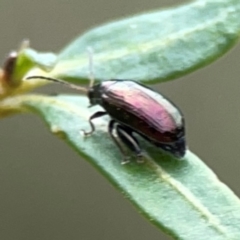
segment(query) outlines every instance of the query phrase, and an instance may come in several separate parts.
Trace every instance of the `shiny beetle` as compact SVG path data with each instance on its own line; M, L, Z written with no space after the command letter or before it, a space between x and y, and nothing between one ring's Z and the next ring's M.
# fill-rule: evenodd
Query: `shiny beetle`
M186 148L184 120L181 113L176 106L160 94L143 85L131 80L109 80L93 85L93 78L91 78L91 82L89 87L85 88L57 79L41 76L31 76L26 79L39 78L61 83L86 93L90 101L90 106L99 105L106 111L99 111L93 114L89 119L91 130L88 132L84 131L84 135L90 135L96 130L92 120L107 114L111 117L108 127L108 131L113 140L119 148L124 157L123 163L127 162L127 155L120 143L119 140L123 143L137 155L141 160L142 152L138 141L134 135L135 132L148 141L179 159L181 159L185 154ZM113 131L114 129L118 137L117 139L114 135Z
M105 112L98 112L91 116L89 120L92 128L91 133L94 131L94 126L91 121L92 119L106 114L110 115L111 118L108 129L111 136L123 153L123 151L117 140L112 133L114 127L118 136L124 143L140 157L142 152L138 142L133 133L137 133L150 142L175 156L175 157L180 158L184 156L186 149L184 123L182 115L178 109L163 96L147 87L131 80L108 80L96 85L89 89L88 94L91 106L98 104L104 108Z
M99 111L95 113L88 119L91 126L91 131L83 133L86 135L92 134L95 130L92 120L107 114L111 117L108 127L110 135L126 158L126 154L113 133L114 128L120 140L140 157L142 156L142 151L136 138L133 134L137 133L153 144L168 152L177 158L182 158L185 154L186 148L185 137L184 120L182 115L178 109L168 100L160 94L143 85L130 80L108 80L90 87L88 90L72 84L56 79L40 76L32 76L27 79L38 78L59 82L79 90L86 91L91 104L90 107L98 104L106 111Z

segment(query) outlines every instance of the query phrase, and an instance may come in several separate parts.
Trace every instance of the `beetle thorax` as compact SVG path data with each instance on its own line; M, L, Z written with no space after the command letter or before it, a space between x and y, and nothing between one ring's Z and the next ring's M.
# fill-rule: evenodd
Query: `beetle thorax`
M102 105L102 101L104 93L107 92L109 87L117 82L116 80L109 80L95 85L90 88L89 87L88 96L91 105Z

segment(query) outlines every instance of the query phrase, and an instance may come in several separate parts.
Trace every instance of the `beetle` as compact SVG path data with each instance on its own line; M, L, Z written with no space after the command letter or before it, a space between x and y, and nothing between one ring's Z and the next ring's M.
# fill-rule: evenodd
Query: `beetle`
M91 127L91 131L83 131L85 136L90 135L96 130L92 120L107 114L109 115L111 119L108 125L108 131L111 137L122 153L124 157L122 163L128 162L126 153L119 140L135 153L139 160L140 161L143 155L143 153L135 134L136 133L148 141L179 159L183 158L186 151L185 128L184 118L180 110L171 102L161 94L144 85L132 80L121 80L117 79L107 80L97 84L93 84L94 80L93 77L90 77L90 84L88 88L81 87L77 85L66 82L62 80L43 76L30 76L26 79L31 79L38 78L61 83L70 87L81 91L87 94L90 102L90 106L99 105L106 111L99 111L90 116L89 121ZM114 129L118 137L118 139L113 133Z
M123 164L126 160L126 154L118 141L112 131L115 129L120 140L140 158L142 157L142 150L139 145L139 142L133 134L137 133L149 142L171 154L177 158L181 158L185 155L186 149L185 132L184 119L182 114L175 105L168 100L162 95L143 85L131 80L120 80L116 79L104 81L101 83L91 86L88 90L79 86L65 82L64 81L43 76L31 76L26 79L39 78L62 83L76 89L87 92L88 97L90 101L90 107L96 105L102 106L105 111L99 111L90 116L89 121L91 128L89 132L84 131L84 135L90 135L96 130L92 120L107 114L111 117L108 127L108 132L124 156Z

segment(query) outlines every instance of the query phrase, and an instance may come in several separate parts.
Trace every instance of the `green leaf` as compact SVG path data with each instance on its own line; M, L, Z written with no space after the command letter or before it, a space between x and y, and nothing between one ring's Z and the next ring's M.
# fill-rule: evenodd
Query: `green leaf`
M45 71L50 71L54 66L56 62L56 55L52 53L39 53L33 49L27 48L27 49L20 51L20 52L17 59L17 63L14 75L14 79L22 79L26 73L28 73L32 68L37 67Z
M239 38L240 30L240 0L200 0L179 7L135 16L130 18L110 23L91 30L78 38L63 50L60 54L56 65L50 75L70 80L84 80L88 78L88 64L87 47L91 47L94 51L94 75L97 80L102 80L115 78L122 79L134 79L141 82L150 83L170 80L188 73L213 61L222 55L234 45Z
M80 131L90 129L88 119L91 114L99 109L98 107L87 109L88 101L86 97L74 96L64 96L52 97L32 95L26 95L5 99L0 104L1 109L9 109L21 111L31 111L40 115L46 122L53 133L61 137L73 147L81 156L92 164L110 180L114 185L118 187L135 206L151 221L168 234L172 236L176 239L187 240L204 240L208 239L215 240L240 240L240 201L229 188L219 181L215 175L199 158L189 151L183 161L177 160L169 156L142 140L141 144L149 156L145 160L144 164L140 164L133 159L129 164L121 165L120 161L122 157L118 149L111 140L107 132L107 124L108 120L106 117L94 120L96 130L92 136L84 137Z
M10 53L4 64L3 69L0 69L1 74L0 75L0 100L10 95L18 95L44 85L49 82L40 79L36 79L33 81L27 81L23 79L28 75L44 75L52 69L56 62L56 56L52 53L39 53L32 49L28 48L24 48L17 52Z

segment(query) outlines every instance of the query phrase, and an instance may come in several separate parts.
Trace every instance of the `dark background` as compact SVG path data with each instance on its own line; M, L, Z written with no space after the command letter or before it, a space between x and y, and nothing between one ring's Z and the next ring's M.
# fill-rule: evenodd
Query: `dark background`
M17 115L10 118L2 119L0 125L0 239L9 240L67 240L83 239L88 240L96 239L105 240L123 240L170 239L139 215L132 205L117 191L89 164L78 157L76 153L63 142L50 134L45 125L37 116L29 115ZM199 155L236 194L240 196L239 182L240 154L239 137L240 108L239 110L240 68L239 60L240 54L240 47L235 47L232 51L216 62L181 79L159 85L159 89L180 107L184 113L187 123L188 142L192 151ZM57 52L79 34L92 27L114 19L149 10L173 5L184 1L156 0L137 0L133 1L125 0L71 0L67 1L61 0L36 1L32 0L0 0L1 41L0 52L2 62L10 50L17 48L22 39L27 38L31 39L31 46L40 51L52 51ZM65 89L52 86L46 88L40 92L65 91Z

